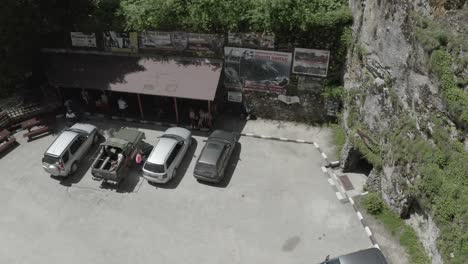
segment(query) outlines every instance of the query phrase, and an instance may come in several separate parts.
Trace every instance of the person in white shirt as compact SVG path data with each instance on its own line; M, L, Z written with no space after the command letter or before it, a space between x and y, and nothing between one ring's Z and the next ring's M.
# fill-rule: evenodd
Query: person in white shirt
M66 119L68 122L70 126L74 124L77 120L77 116L76 115L71 109L69 109L66 114Z

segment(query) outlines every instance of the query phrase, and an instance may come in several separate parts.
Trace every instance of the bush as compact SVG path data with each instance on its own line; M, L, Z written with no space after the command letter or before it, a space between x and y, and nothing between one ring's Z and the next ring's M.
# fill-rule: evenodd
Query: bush
M371 192L365 196L363 200L363 204L367 212L373 215L377 215L381 214L384 208L384 204L382 199L379 193Z

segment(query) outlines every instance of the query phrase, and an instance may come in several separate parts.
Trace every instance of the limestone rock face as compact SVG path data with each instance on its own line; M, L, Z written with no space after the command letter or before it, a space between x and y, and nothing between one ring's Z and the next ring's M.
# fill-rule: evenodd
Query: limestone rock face
M439 90L439 82L429 70L427 53L416 39L416 29L411 23L411 15L416 13L429 17L445 15L450 28L456 31L466 30L460 22L458 9L463 8L464 0L433 1L429 0L350 0L349 4L354 17L353 34L353 45L348 53L345 77L345 87L349 96L344 106L343 117L343 125L349 138L355 137L356 126L365 128L381 150L376 154L382 157L383 164L378 168L374 167L368 176L367 187L370 191L381 192L386 203L396 212L408 219L416 230L426 250L436 264L442 262L436 246L438 230L432 219L420 215L431 215L423 210L414 213L415 201L409 190L417 177L411 164L402 165L396 162L391 154L392 146L389 146L389 135L394 132L399 122L414 120L414 125L421 134L432 134L434 127L429 116L434 115L445 118L448 132L452 138L464 138L465 149L468 149L468 136L460 134L449 117ZM340 162L343 170L353 170L356 165L356 158L359 154L349 139L344 146ZM406 133L400 137L414 138L414 134ZM468 70L462 71L462 75L468 76Z

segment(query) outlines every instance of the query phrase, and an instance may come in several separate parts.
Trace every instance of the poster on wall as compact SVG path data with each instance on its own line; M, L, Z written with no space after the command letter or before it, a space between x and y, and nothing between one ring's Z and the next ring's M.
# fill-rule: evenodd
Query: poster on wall
M198 51L210 53L221 53L224 45L224 38L222 35L210 34L208 34L188 33L188 49L191 51Z
M138 40L137 33L133 32L127 33L129 32L122 32L108 31L103 33L104 35L104 45L105 49L115 52L136 52L138 45Z
M172 45L172 41L171 32L148 31L144 32L142 32L138 34L139 40L139 48L144 49L148 49L169 50L175 50L174 46Z
M297 83L298 90L305 91L307 91L318 94L322 93L324 81L325 80L321 77L316 76L298 75L297 78L298 82Z
M330 53L329 51L325 50L306 49L300 48L295 48L294 53L293 69L292 72L296 74L312 75L326 77L328 68Z
M188 45L188 34L185 32L172 32L171 37L172 44L176 51L183 51L187 49Z
M96 47L96 38L95 33L87 34L86 34L82 32L70 32L71 42L73 47Z
M277 52L273 51L248 49L233 47L224 47L225 54L224 81L225 87L233 89L244 90L249 90L267 92L273 92L283 94L286 92L286 88L289 83L290 77L290 71L292 56L290 53Z
M255 48L270 49L274 49L275 45L275 37L273 34L261 33L238 33L228 32L228 45L236 47Z

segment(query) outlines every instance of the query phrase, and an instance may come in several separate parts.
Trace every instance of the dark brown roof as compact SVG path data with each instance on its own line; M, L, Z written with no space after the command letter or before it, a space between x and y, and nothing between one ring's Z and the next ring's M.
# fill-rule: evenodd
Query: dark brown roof
M214 100L222 68L222 63L211 63L201 60L186 60L149 57L78 54L68 53L45 53L46 71L49 81L53 85L60 87L72 87L90 89L102 89L122 92L135 93L205 100Z

